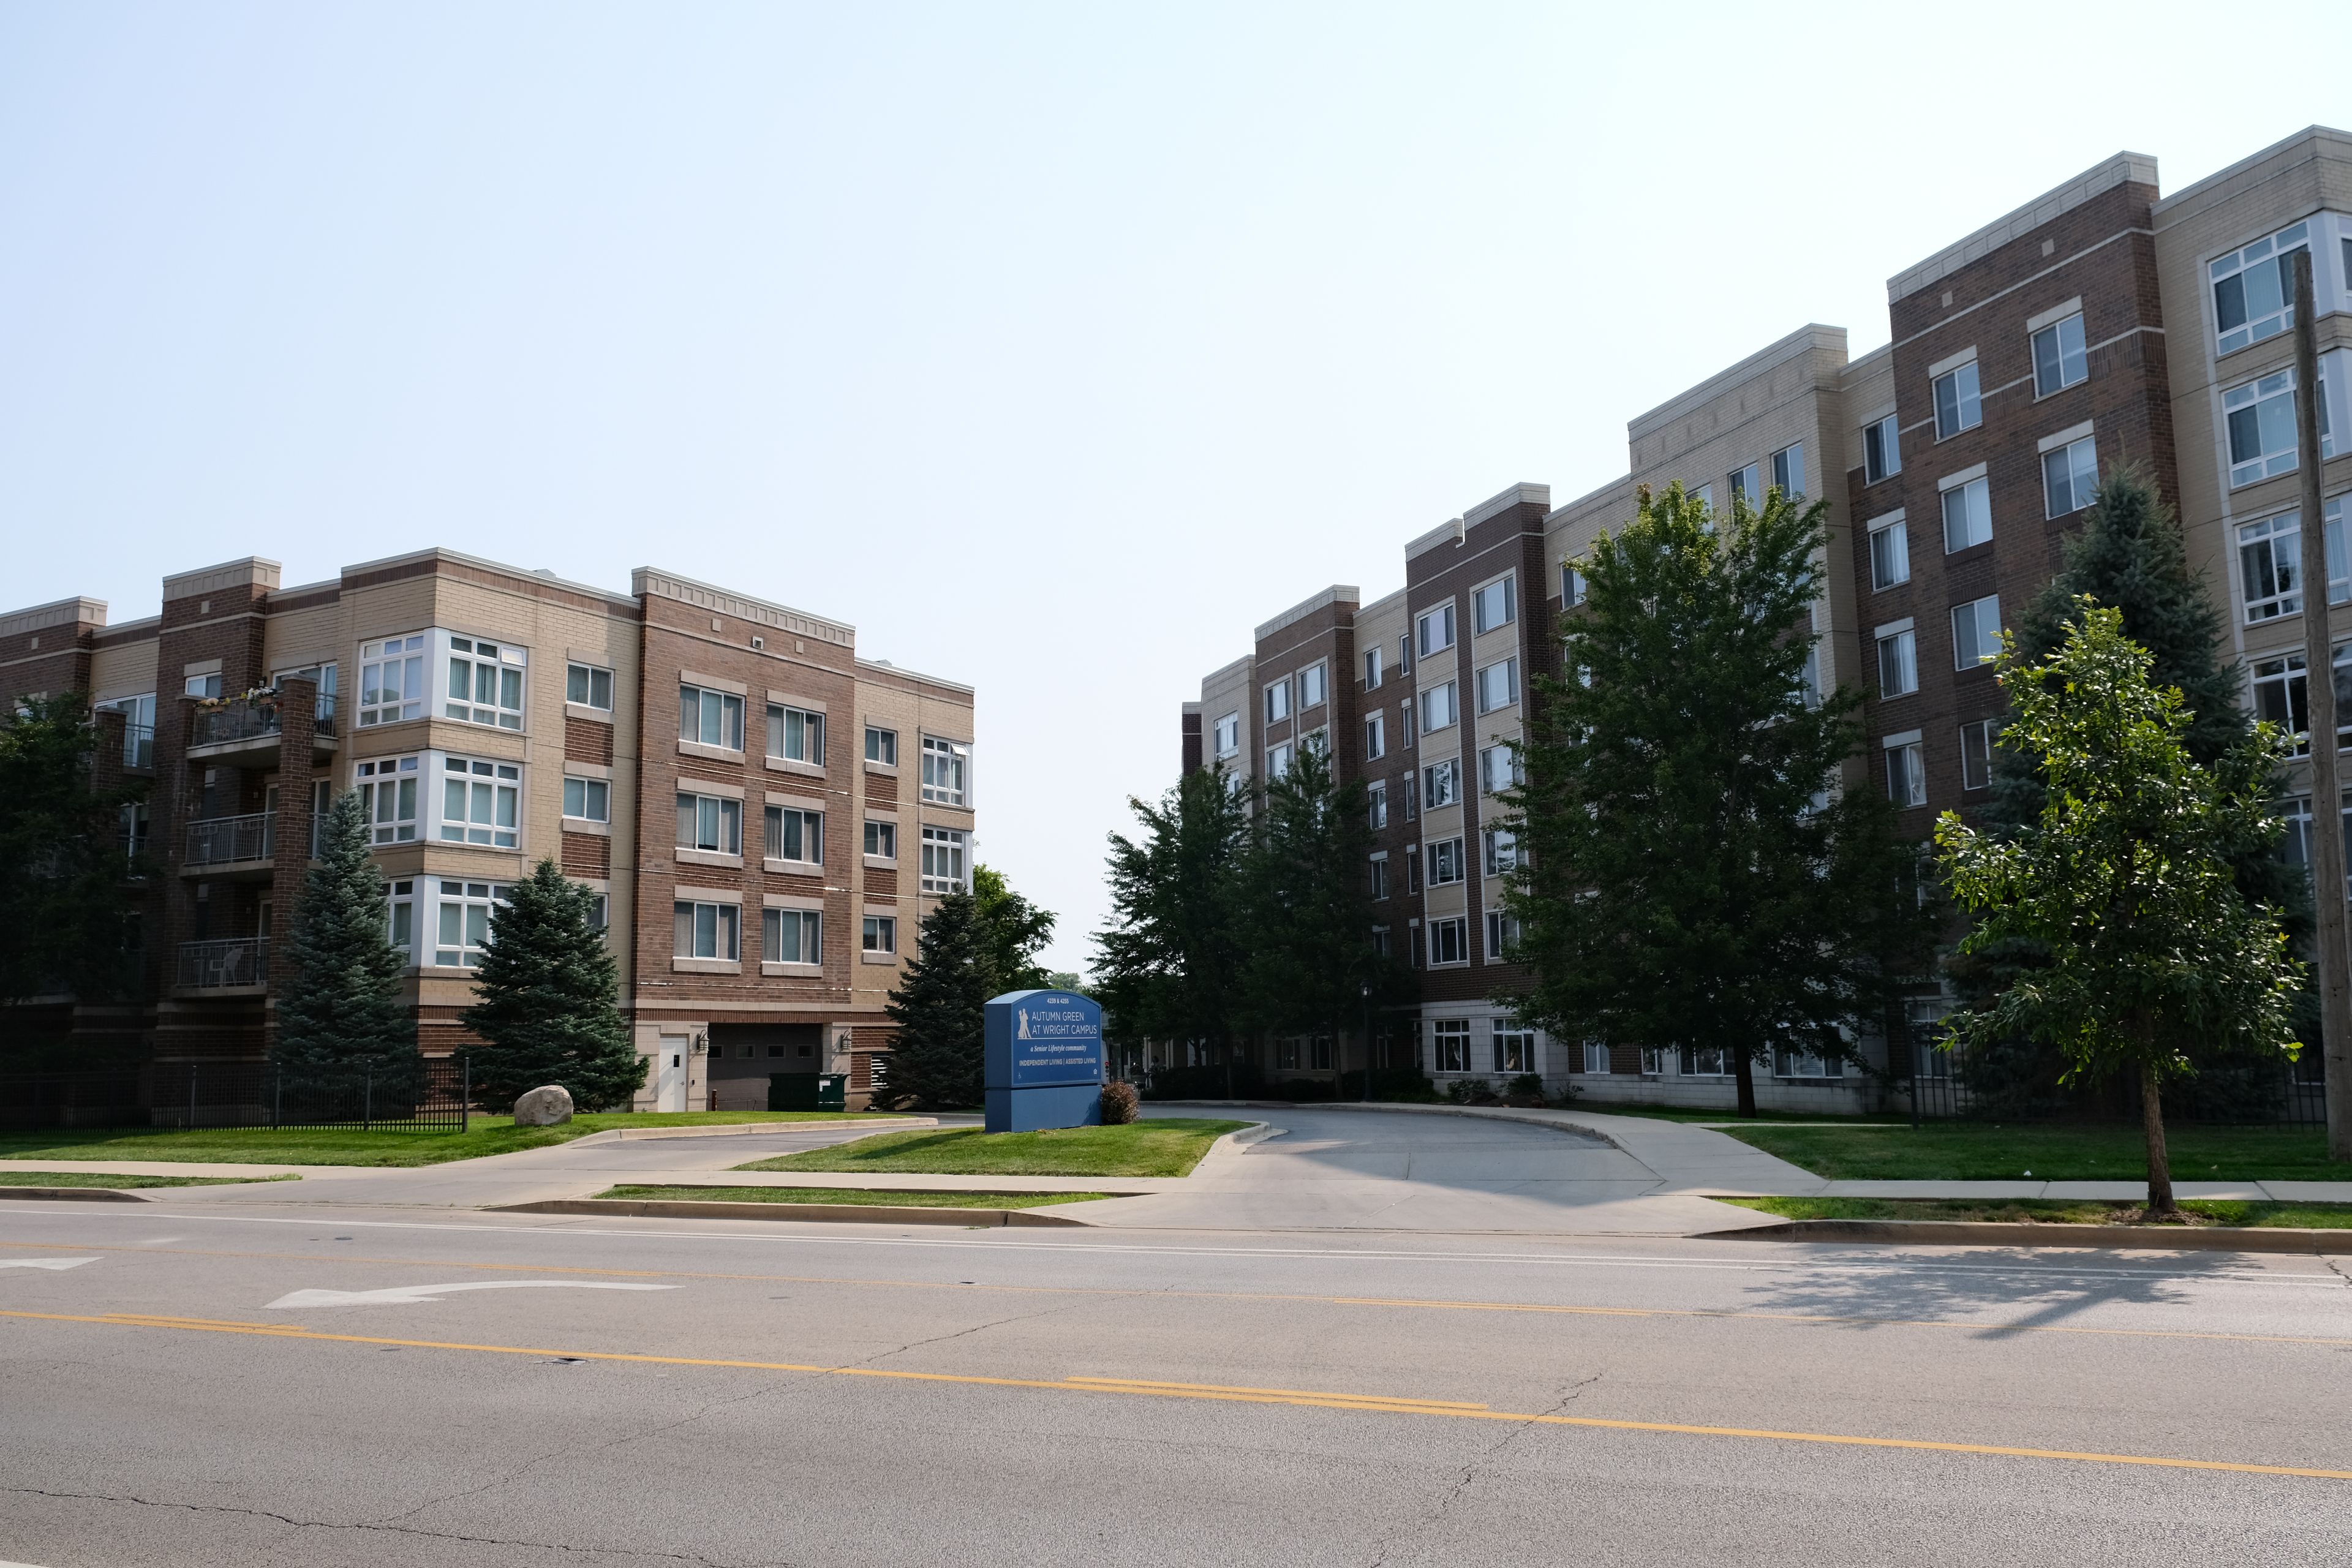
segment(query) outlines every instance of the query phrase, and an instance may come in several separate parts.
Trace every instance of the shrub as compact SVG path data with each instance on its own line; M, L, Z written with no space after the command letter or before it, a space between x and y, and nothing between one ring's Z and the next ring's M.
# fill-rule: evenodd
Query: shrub
M1332 1086L1327 1079L1290 1078L1279 1081L1271 1088L1275 1096L1294 1103L1332 1100Z
M1375 1101L1411 1103L1436 1103L1441 1098L1431 1079L1419 1067L1373 1068L1370 1098ZM1350 1070L1345 1075L1339 1099L1361 1100L1364 1097L1364 1073L1360 1070Z
M1134 1086L1125 1081L1113 1079L1106 1083L1101 1090L1101 1121L1104 1125L1123 1125L1136 1121L1139 1112L1139 1097Z
M1227 1068L1223 1064L1192 1067L1162 1066L1150 1069L1143 1088L1143 1099L1154 1100L1222 1100L1227 1098ZM1239 1099L1259 1098L1263 1088L1262 1075L1255 1064L1244 1059L1232 1063L1232 1097Z

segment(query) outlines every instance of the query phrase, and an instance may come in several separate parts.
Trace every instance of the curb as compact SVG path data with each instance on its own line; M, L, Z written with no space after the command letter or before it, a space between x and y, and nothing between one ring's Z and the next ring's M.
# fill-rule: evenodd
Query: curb
M1352 1101L1164 1100L1146 1102L1153 1104L1276 1109L1309 1111L1333 1110L1462 1116L1477 1119L1512 1121L1595 1139L1629 1154L1614 1137L1598 1128L1552 1119L1558 1116L1573 1116L1575 1112L1563 1110L1545 1114L1516 1108L1433 1105L1409 1102Z
M2352 1255L2352 1230L2237 1227L2187 1227L1993 1222L1815 1219L1703 1233L1692 1239L1984 1246L2021 1244L2039 1249L2058 1248Z
M621 1217L656 1217L833 1223L946 1225L965 1227L1080 1226L1085 1221L1028 1210L866 1205L829 1205L672 1200L564 1199L496 1206L491 1212L606 1215Z
M850 1126L879 1131L939 1125L934 1117L866 1118L854 1121L828 1122L753 1122L709 1125L674 1125L631 1129L608 1129L587 1134L562 1146L580 1147L613 1142L773 1133L820 1127Z
M125 1189L49 1186L0 1186L0 1199L19 1199L145 1203L154 1201Z

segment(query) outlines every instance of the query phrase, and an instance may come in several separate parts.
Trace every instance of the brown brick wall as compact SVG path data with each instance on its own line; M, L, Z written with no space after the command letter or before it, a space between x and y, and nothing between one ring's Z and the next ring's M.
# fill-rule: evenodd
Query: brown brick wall
M604 835L566 832L562 835L562 869L570 877L601 880L610 878L612 864L611 839Z
M568 760L605 766L613 765L614 752L614 729L612 723L580 719L567 714L564 720L564 758Z

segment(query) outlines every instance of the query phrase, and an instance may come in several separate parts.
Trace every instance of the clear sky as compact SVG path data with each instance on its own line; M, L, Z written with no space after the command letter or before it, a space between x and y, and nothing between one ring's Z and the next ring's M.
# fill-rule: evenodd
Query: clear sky
M631 566L653 563L857 625L860 652L977 687L981 857L1063 916L1054 960L1082 968L1100 920L1103 837L1176 773L1179 705L1271 615L1337 580L1381 595L1402 581L1402 542L1517 480L1545 481L1563 501L1624 471L1626 419L1809 321L1847 326L1855 353L1884 342L1886 277L2121 148L2154 154L2175 189L2313 122L2352 125L2341 5L1920 6L1242 5L146 5L0 0L0 609L89 593L123 620L155 612L162 574L252 552L281 560L289 584L435 543L625 591Z

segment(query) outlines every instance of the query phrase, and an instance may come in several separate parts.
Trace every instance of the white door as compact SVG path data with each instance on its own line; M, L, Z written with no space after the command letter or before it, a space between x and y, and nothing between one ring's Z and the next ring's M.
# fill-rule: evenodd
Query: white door
M690 1047L690 1037L665 1035L660 1037L660 1054L656 1069L656 1110L667 1112L682 1112L688 1110L688 1062Z

